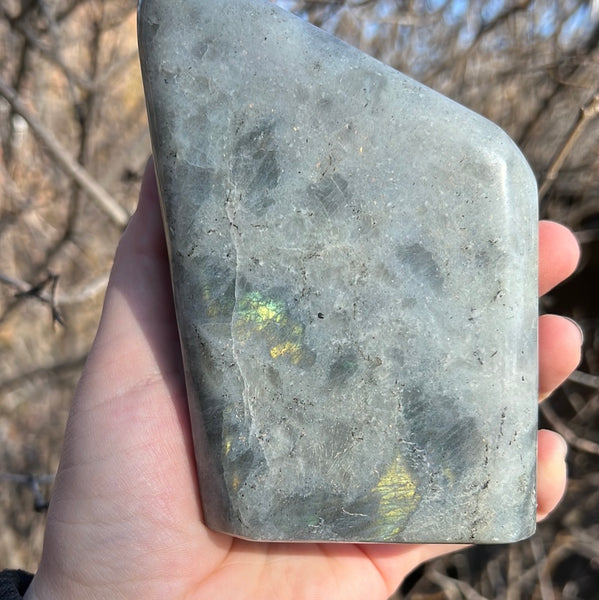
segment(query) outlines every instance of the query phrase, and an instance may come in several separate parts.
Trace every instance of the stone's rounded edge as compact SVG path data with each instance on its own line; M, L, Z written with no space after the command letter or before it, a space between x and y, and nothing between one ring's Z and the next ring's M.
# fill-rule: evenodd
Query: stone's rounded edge
M498 159L505 165L506 175L512 180L519 178L518 183L524 186L522 195L530 196L536 215L537 211L537 181L528 161L520 148L508 133L501 127L492 121L450 99L446 99L469 111L483 125L483 129L486 139L480 140L484 145L484 151Z
M536 520L530 528L515 532L510 535L506 535L501 537L485 537L468 542L477 545L482 545L511 544L521 542L531 538L536 532Z
M137 15L138 37L138 41L139 39L140 27L142 23L143 15L143 11L146 10L146 5L150 4L150 0L138 0L137 7Z
M462 111L462 118L468 114L473 131L473 147L477 142L483 146L488 157L495 157L497 164L503 164L509 181L517 183L521 191L520 196L530 198L528 209L530 215L538 221L538 189L536 177L525 155L509 134L500 126L486 117L462 104L425 85L413 80L433 98L437 97L442 104L451 105ZM384 67L411 79L412 78L383 63L379 63ZM368 56L369 59L380 62L372 57Z
M298 537L280 530L274 535L260 531L239 521L235 524L214 510L212 514L204 512L203 521L206 527L216 532L246 541L264 543L316 543L339 544L347 543L356 544L454 544L477 545L503 545L521 542L531 538L536 532L537 526L536 519L532 522L508 525L501 530L497 530L476 535L461 535L456 532L439 535L422 529L419 534L414 535L400 531L392 536L364 536L348 534L340 534L336 536L329 536L307 535Z
M507 162L508 172L512 177L521 177L521 181L516 182L520 185L527 186L522 190L526 195L530 194L532 209L535 219L538 220L538 187L536 178L530 165L524 154L515 142L506 131L494 123L490 122L497 129L497 141L505 147L511 160ZM516 168L521 173L515 173Z
M529 359L538 365L538 334L537 330L538 308L538 225L539 213L537 180L525 155L508 133L495 123L480 115L480 119L487 121L489 134L492 135L492 142L486 151L497 160L497 168L502 174L506 197L517 199L512 205L512 212L510 218L514 235L510 236L514 248L518 249L522 265L527 265L526 270L529 274L519 291L526 302L526 316L522 321L521 334L518 338L521 344L531 341ZM533 536L536 530L536 473L537 455L536 446L538 423L538 368L527 375L527 382L521 389L521 407L530 415L530 419L526 424L528 434L532 437L526 456L529 460L531 488L530 495L523 496L519 504L520 522L518 528L503 536L496 536L492 530L481 535L481 539L472 540L477 544L502 544L515 543L528 539Z
M354 544L383 544L387 545L396 544L466 544L470 545L509 544L521 542L531 538L536 533L536 521L531 528L516 532L512 532L502 536L483 536L474 539L470 538L448 537L444 539L433 536L407 539L401 536L394 539L365 539L357 536L340 539L309 537L298 539L282 536L278 537L254 536L249 532L238 532L232 531L225 526L220 523L205 523L207 527L216 532L234 537L245 541L265 543L301 543Z

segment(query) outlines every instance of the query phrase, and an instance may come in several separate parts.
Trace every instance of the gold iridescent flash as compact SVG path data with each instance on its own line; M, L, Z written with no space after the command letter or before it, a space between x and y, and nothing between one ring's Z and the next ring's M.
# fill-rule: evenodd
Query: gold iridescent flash
M390 538L400 533L407 519L417 506L420 498L415 481L402 457L398 456L388 468L372 490L373 494L379 496L380 500L379 509L380 531L386 538Z
M304 329L302 324L292 319L284 302L265 296L258 292L249 292L240 299L236 309L235 332L239 340L246 341L257 335L261 336L267 345L270 356L274 359L286 358L293 364L299 364L303 357L302 344Z

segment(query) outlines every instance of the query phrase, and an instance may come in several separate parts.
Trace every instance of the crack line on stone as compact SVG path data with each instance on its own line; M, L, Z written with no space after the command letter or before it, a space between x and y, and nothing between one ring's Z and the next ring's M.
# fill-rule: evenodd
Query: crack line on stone
M250 427L254 429L255 423L254 415L249 400L249 390L245 373L241 363L235 331L235 319L238 312L238 308L240 291L240 249L239 240L240 236L239 229L235 222L236 216L236 210L232 203L233 198L235 194L232 190L227 190L225 202L225 210L229 223L229 229L232 245L235 252L235 280L234 289L235 301L231 317L230 328L231 333L232 353L243 387L241 399L243 403L244 409L249 414L250 420ZM241 200L241 192L238 199Z
M239 244L234 228L237 232L238 227L235 223L235 210L231 207L232 192L227 190L225 202L225 210L229 223L229 230L231 241L235 254L235 276L234 291L235 301L231 317L230 326L232 345L232 353L244 387L245 393L246 382L239 361L239 357L236 340L235 329L235 318L238 310L239 294L240 258L239 260Z

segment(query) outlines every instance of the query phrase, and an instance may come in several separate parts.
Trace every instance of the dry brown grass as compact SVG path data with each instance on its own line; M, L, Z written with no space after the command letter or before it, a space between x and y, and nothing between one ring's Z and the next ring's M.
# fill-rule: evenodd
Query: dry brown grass
M35 511L31 485L7 480L7 474L52 475L56 470L69 403L98 322L106 281L121 230L66 176L20 116L0 100L0 135L2 143L0 167L0 274L13 280L0 285L0 474L0 561L0 567L19 567L35 570L40 555L45 514ZM150 150L136 49L134 9L126 2L55 3L46 15L40 7L25 8L20 18L17 1L0 11L0 76L18 91L23 102L50 129L67 154L82 164L90 175L129 213L134 209L141 171ZM50 273L59 276L53 302L65 325L52 320L52 306L34 294L21 293L45 281ZM51 301L51 286L47 284L40 295ZM47 497L49 485L42 485L42 490Z

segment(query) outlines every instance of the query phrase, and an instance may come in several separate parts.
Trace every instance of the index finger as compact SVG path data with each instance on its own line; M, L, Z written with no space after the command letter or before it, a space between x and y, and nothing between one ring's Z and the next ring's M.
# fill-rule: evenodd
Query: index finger
M539 295L543 295L574 272L578 263L580 252L578 243L572 232L567 228L555 222L542 220L539 224Z

